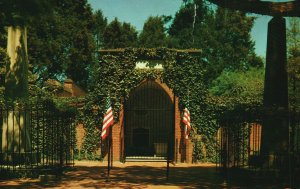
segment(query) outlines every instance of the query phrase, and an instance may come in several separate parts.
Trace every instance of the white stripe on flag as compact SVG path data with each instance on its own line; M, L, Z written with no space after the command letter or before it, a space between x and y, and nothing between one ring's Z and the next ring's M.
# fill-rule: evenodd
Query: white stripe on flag
M187 139L188 139L188 136L191 129L190 120L190 113L188 109L186 108L182 111L184 111L183 114L182 122L184 123L184 138Z
M106 129L107 125L108 127L113 120L113 117L111 116L109 120L104 123L106 124L104 124L102 129Z
M110 119L108 118L112 117L112 111L110 111L104 118L103 123L105 123L107 119Z
M109 106L105 114L104 115L101 135L102 140L104 140L107 136L109 132L106 130L108 129L110 128L108 127L112 125L114 121L113 120L113 113L112 108L113 107ZM107 100L107 105L111 105L108 103L110 103L108 99Z

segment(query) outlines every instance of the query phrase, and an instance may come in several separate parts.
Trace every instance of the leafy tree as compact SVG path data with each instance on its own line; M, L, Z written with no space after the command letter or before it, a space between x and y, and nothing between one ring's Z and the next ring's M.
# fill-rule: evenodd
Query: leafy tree
M155 16L156 17L150 16L144 24L143 29L139 36L139 43L141 47L151 48L160 47L166 46L166 36L165 32L164 23L163 17Z
M236 108L237 106L252 107L258 107L262 105L263 92L264 84L264 68L252 68L246 71L223 71L219 77L213 81L211 86L209 90L210 94L215 97L220 99L224 103L219 103L214 105L218 106L222 105L228 109L232 108Z
M4 89L5 83L6 66L7 62L8 64L8 59L6 51L4 48L0 47L0 106L4 104L4 95L5 87Z
M124 44L125 46L123 47L136 47L137 45L137 32L135 28L129 23L124 22L122 25L122 34L123 32L121 39L123 42L124 40Z
M289 92L289 99L291 107L296 110L296 109L299 110L300 106L300 98L299 93L300 85L299 81L300 81L300 32L300 22L299 18L290 18L289 21L289 27L287 30L287 34L288 54L288 60Z
M262 59L255 54L254 49L254 42L252 41L250 33L253 26L254 18L252 17L248 17L243 13L238 11L234 11L221 8L218 8L215 17L215 22L214 26L216 43L217 47L213 48L212 56L210 58L212 64L209 65L210 68L214 68L217 63L217 68L212 72L211 77L213 78L221 73L225 69L234 71L237 70L246 70L252 67L263 67Z
M104 31L107 25L107 18L105 17L104 16L101 10L97 10L93 15L94 21L94 26L93 33L95 40L96 45L96 49L99 49L104 46Z
M62 80L66 78L71 78L76 83L83 87L86 87L89 76L89 67L94 61L94 51L95 47L92 30L94 26L93 14L91 8L86 0L82 1L71 0L63 1L56 0L54 8L54 14L51 16L41 16L39 20L35 20L30 26L31 34L29 37L29 55L30 55L29 59L33 67L33 73L38 75L38 80L41 82L49 79L55 79Z
M137 43L137 32L135 28L128 23L120 23L116 17L111 23L109 23L104 32L104 47L107 48L120 48L131 47L135 47Z
M124 44L123 43L121 39L122 31L122 26L120 22L119 22L117 18L116 18L110 23L109 23L104 32L104 44L105 48L112 48L123 47Z
M169 34L172 39L171 47L182 48L197 48L202 49L204 57L207 72L206 72L205 77L208 83L209 83L220 75L223 70L246 70L250 67L260 67L263 65L260 57L257 57L254 51L254 44L251 38L250 33L253 23L254 18L248 17L244 14L238 11L232 11L219 8L215 10L208 6L205 1L199 0L193 1L186 1L184 6L177 12L173 21L169 29Z
M0 47L2 48L6 48L7 38L7 30L6 32L5 28L4 13L0 13Z
M250 31L253 26L254 18L252 17L247 17L244 13L237 11L233 11L221 8L218 8L215 17L215 22L216 38L219 44L217 48L214 48L215 52L218 56L218 60L216 61L221 61L224 67L231 70L236 70L240 69L244 70L250 66L249 63L248 58L254 54L254 43L251 39Z
M212 12L208 8L204 1L199 0L195 1L185 1L185 4L181 8L176 14L170 27L168 31L169 35L173 38L173 44L170 44L170 46L178 48L202 48L201 41L206 40L209 35L205 35L205 40L203 35L202 37L203 32L210 30L206 27L211 25ZM198 44L194 41L197 40Z
M5 78L6 70L7 58L6 49L7 37L7 33L4 28L5 24L4 23L4 14L2 13L0 13L0 106L4 101L4 94Z

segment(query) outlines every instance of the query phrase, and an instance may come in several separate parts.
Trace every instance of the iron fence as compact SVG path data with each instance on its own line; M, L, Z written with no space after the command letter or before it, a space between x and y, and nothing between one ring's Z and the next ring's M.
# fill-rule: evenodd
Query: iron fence
M157 84L153 81L147 80L132 92L131 96L125 104L124 148L123 160L128 161L134 161L138 160L149 161L165 161L174 156L174 105L166 92Z
M68 112L63 112L56 109L53 105L47 104L38 104L28 107L0 108L0 147L0 172L3 177L17 174L30 174L34 175L47 172L59 173L63 167L72 165L74 160L73 150L75 146L75 134L74 113Z
M270 113L270 111L264 111L266 110L253 113L232 113L224 116L219 121L220 128L217 133L216 139L218 148L217 167L227 178L230 173L239 171L238 176L241 176L242 172L247 174L248 179L276 179L292 187L296 185L300 185L300 117L300 113L279 111ZM283 120L287 125L286 133L280 133L283 135L287 134L288 139L285 151L274 153L272 156L264 154L262 151L263 139L264 135L263 131L264 121L271 118L277 120ZM276 143L276 140L271 142Z

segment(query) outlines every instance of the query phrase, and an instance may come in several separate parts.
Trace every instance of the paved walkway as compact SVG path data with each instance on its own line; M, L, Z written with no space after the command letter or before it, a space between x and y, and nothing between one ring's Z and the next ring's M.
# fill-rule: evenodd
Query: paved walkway
M118 162L114 162L109 181L107 182L106 171L106 162L99 162L80 161L75 162L75 166L72 170L65 172L63 176L55 181L45 182L41 182L37 179L17 179L5 181L0 181L0 189L17 189L21 188L36 189L48 188L67 189L77 189L86 188L91 189L114 188L134 188L138 189L155 188L153 189L164 188L170 189L187 188L283 188L285 187L263 186L258 186L254 183L248 183L243 180L242 183L234 182L227 184L216 171L215 164L180 164L176 165L170 164L170 173L169 180L166 179L166 163L160 162L128 162L124 164Z

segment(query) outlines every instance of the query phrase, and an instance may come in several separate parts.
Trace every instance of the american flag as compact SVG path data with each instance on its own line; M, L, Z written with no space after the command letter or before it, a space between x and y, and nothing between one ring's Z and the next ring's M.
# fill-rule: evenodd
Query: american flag
M188 109L186 108L185 107L183 114L182 122L183 122L185 126L184 127L184 131L185 139L188 139L188 136L191 129L190 120L190 113Z
M107 110L104 116L102 129L101 136L102 140L106 140L105 139L108 135L109 130L108 130L110 126L114 123L113 116L112 108L110 102L110 101L108 98L106 101L106 110Z

